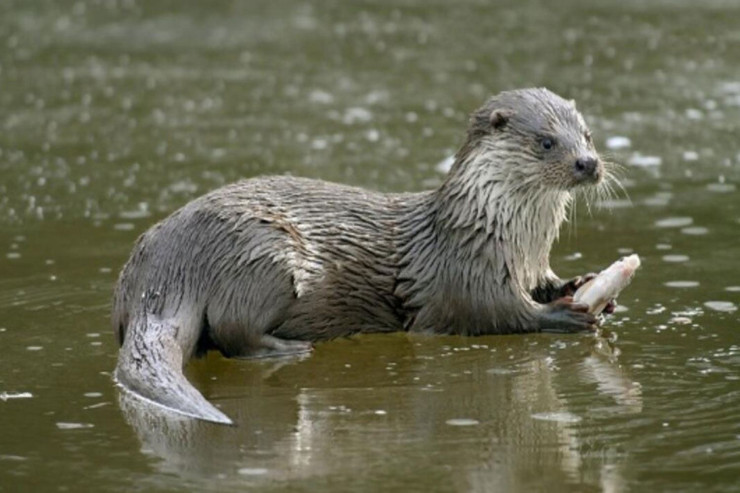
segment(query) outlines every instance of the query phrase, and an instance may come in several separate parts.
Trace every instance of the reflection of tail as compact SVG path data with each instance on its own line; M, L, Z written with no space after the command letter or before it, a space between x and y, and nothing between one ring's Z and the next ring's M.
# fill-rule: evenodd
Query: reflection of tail
M182 372L184 351L178 339L179 327L153 314L146 309L146 300L142 300L140 310L130 319L119 355L114 377L119 385L136 396L174 412L202 420L223 424L234 424L229 418L210 403L187 381Z

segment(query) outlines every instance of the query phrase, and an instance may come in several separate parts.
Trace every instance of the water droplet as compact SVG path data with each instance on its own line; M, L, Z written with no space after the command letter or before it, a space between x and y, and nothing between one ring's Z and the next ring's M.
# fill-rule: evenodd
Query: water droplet
M663 261L668 262L677 263L681 262L685 262L689 260L689 256L685 255L676 254L673 254L669 255L664 255L662 258Z
M249 476L256 476L268 474L269 470L265 468L240 468L238 471L239 474Z
M733 312L737 310L737 306L734 303L726 301L708 301L704 303L706 307L716 311L725 312Z
M0 392L0 400L5 401L13 399L24 399L31 398L34 396L29 392Z
M736 191L736 186L734 184L724 183L712 183L707 185L707 190L717 193L727 193Z
M655 226L661 228L672 228L689 226L693 223L693 219L690 217L671 217L662 219L655 222Z
M442 173L448 173L455 161L454 154L446 158L435 165L436 170Z
M625 149L631 147L631 141L628 137L622 136L611 136L606 141L606 147L614 150L621 149Z
M446 424L452 426L474 426L479 424L478 420L467 418L454 418L446 420Z
M58 429L63 430L87 429L95 427L94 425L89 423L81 423L61 422L57 422L56 425Z
M709 232L708 228L699 226L693 226L695 227L690 227L682 228L681 231L683 234L690 235L705 235Z
M580 422L582 418L574 414L567 412L545 412L543 413L532 414L532 418L538 420L559 422L566 423L575 423Z
M639 167L652 167L661 165L662 161L661 157L657 156L643 155L639 153L635 153L628 161L628 164Z
M676 288L693 288L699 286L699 281L687 281L683 280L681 281L672 281L666 282L663 284L667 287Z

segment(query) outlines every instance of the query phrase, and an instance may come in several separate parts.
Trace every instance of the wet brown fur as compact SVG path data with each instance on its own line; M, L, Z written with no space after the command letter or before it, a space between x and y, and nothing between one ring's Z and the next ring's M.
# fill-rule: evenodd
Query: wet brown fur
M161 382L157 382L157 366L173 360L169 353L176 352L184 365L195 353L214 348L229 356L284 354L307 348L291 341L316 341L365 332L415 331L469 335L561 330L582 330L594 322L584 314L550 302L564 294L564 283L549 268L549 250L564 219L573 188L598 182L600 167L588 176L574 172L573 163L584 156L598 159L583 120L573 104L542 88L500 93L472 115L466 139L446 180L437 190L412 194L384 194L322 181L285 177L254 178L223 187L191 202L142 235L119 278L114 300L113 325L122 347L116 375L121 384L138 395L185 414L213 420L211 415L199 416L203 403L190 407L171 399L160 403ZM152 327L168 327L169 345L151 353L140 341L151 338ZM552 149L543 149L543 138L556 142Z

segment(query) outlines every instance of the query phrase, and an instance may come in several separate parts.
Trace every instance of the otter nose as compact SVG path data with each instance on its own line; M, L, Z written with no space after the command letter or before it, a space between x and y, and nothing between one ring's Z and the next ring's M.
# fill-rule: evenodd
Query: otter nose
M599 173L598 168L598 160L593 157L589 156L587 157L582 157L577 159L574 166L575 172L578 177L583 179L590 178L598 178Z

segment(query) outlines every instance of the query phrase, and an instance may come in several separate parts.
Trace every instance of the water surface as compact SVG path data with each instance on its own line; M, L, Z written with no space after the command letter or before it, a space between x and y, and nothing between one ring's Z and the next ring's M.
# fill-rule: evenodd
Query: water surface
M0 491L155 491L192 490L233 491L538 491L736 491L740 474L740 268L738 262L740 147L739 7L734 1L657 1L537 2L360 2L178 2L9 0L0 4L0 419ZM589 210L582 202L552 255L553 266L563 278L596 270L628 252L639 252L645 264L601 337L540 335L469 338L392 335L359 337L320 344L309 358L281 361L230 361L213 354L188 366L189 379L240 424L233 429L162 416L118 394L109 377L118 352L108 322L112 285L137 236L154 222L201 193L238 178L276 172L318 177L385 191L422 190L441 183L439 165L460 144L468 113L499 89L542 85L577 101L605 155L624 164L627 193Z

